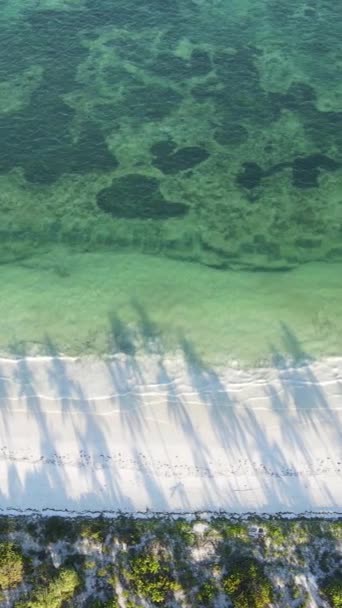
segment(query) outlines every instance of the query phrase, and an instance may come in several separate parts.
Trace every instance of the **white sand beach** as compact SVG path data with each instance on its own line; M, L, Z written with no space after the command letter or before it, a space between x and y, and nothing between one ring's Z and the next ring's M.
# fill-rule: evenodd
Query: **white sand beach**
M237 366L219 370L195 367L181 357L170 358L154 355L134 358L120 355L109 359L54 357L30 357L19 359L0 358L0 509L5 512L32 511L113 512L162 512L225 511L233 513L314 513L335 514L342 511L342 358L331 358L300 366L276 368L241 369Z

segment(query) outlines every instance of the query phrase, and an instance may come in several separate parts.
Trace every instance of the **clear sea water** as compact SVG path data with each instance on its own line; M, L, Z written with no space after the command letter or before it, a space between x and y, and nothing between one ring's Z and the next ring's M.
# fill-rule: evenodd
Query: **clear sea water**
M187 349L193 356L221 363L232 359L251 362L342 354L342 78L342 4L332 0L24 0L1 0L0 29L0 352L129 353Z

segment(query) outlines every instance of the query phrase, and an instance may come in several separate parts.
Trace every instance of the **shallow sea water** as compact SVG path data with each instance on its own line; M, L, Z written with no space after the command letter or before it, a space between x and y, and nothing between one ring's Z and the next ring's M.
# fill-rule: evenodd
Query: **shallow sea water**
M332 0L115 0L4 0L0 22L0 269L2 289L0 304L0 348L2 352L86 352L191 351L191 356L221 363L230 360L253 362L341 354L342 332L342 87L340 77L342 62L342 6Z

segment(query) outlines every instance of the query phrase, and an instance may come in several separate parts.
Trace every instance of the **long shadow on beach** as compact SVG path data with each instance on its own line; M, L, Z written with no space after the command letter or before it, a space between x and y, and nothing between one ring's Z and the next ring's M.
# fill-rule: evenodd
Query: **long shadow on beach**
M272 351L277 373L274 383L267 383L265 391L271 410L277 414L283 438L281 443L265 432L266 428L261 427L257 410L249 402L237 404L233 396L238 387L222 382L220 374L201 359L193 345L183 336L180 341L190 380L199 398L206 403L215 435L227 453L240 455L239 465L246 466L248 471L257 475L262 484L264 494L265 508L275 502L280 505L292 502L292 506L307 503L310 491L301 484L301 470L297 469L292 459L288 460L291 453L299 453L306 463L305 472L324 471L320 467L320 463L312 462L312 446L303 441L303 435L298 425L298 417L303 424L310 424L317 434L317 441L325 441L320 435L320 426L316 409L320 410L320 420L336 431L336 446L340 440L339 421L331 407L309 363L312 359L305 355L299 340L289 328L282 324L284 351L291 355L286 365L282 352ZM322 489L326 494L330 503L335 504L321 478ZM294 403L297 416L292 416L289 407L290 400ZM278 482L273 483L272 478Z
M287 324L281 322L281 327L285 356L271 345L272 360L278 371L277 378L279 385L279 391L270 385L266 390L273 412L278 415L284 445L290 445L306 459L306 470L314 477L319 473L341 472L342 467L339 462L334 463L330 458L313 462L312 457L311 447L303 442L303 427L310 428L317 444L324 446L327 453L332 441L331 436L335 434L334 445L342 445L342 435L340 421L336 410L333 406L334 401L341 400L342 394L328 397L329 384L332 382L336 384L335 380L327 380L327 384L322 386L314 371L314 359L305 350L299 339ZM330 435L327 446L323 427L329 428ZM329 495L330 503L334 503L333 498ZM324 492L328 492L326 486Z
M168 362L169 354L163 346L162 333L141 305L135 302L134 306L139 319L145 356L137 351L134 331L115 314L110 319L111 333L109 347L114 356L106 357L101 364L106 371L111 394L105 397L115 413L119 410L120 423L127 433L131 462L150 505L155 505L157 510L169 511L171 498L176 494L183 509L191 511L191 494L186 485L187 475L181 474L179 482L173 456L169 459L165 424L171 423L179 431L180 444L186 442L191 454L189 469L201 478L201 491L205 504L211 504L220 497L220 508L231 510L244 508L244 496L232 487L231 480L239 477L257 478L263 492L262 503L266 512L272 504L293 506L309 503L310 490L302 485L301 470L297 469L291 453L299 453L307 471L329 471L334 463L312 463L311 448L303 438L300 425L309 425L319 441L324 441L318 419L339 436L338 418L308 361L299 340L287 326L282 325L284 350L291 356L287 360L271 346L270 350L273 357L272 380L256 388L260 394L264 391L272 416L276 416L281 433L281 441L269 432L266 418L252 402L241 403L237 397L249 378L242 376L241 386L203 360L190 340L181 334L179 345L186 371L186 385L179 385L178 379L170 370ZM32 467L19 467L26 455L4 452L3 457L9 459L7 488L1 491L0 506L7 509L15 504L28 505L35 494L41 495L42 506L67 505L69 509L82 513L91 504L96 511L117 509L118 504L133 512L136 506L122 491L121 476L125 471L115 458L116 447L109 438L115 419L107 409L104 418L88 380L82 376L82 361L78 372L71 375L68 360L59 356L57 346L46 336L45 349L48 363L43 378L38 377L34 361L23 351L14 363L11 377L0 367L0 390L3 434L15 437L12 421L12 399L14 394L34 424L33 451L35 460ZM151 423L163 452L161 466L168 465L175 481L167 496L160 483L162 473L153 446L148 445L147 433ZM212 455L218 448L227 455L227 469L222 473L227 479L224 494L217 486L217 477L212 472ZM197 407L204 411L218 445L206 445L194 414ZM166 406L167 418L158 422L154 409L152 422L148 401L149 390L153 396L160 394ZM61 414L62 428L55 429L51 401L43 390L52 392ZM59 453L58 438L70 432L70 454ZM78 496L71 489L68 473L76 468L81 489ZM320 481L331 505L335 503L327 487Z
M44 509L62 508L66 504L69 511L81 512L93 505L93 510L101 511L112 503L112 508L117 509L117 504L125 504L128 510L132 507L128 497L124 497L120 494L119 473L115 473L116 465L111 459L111 454L106 437L99 423L93 403L84 393L80 384L70 377L65 360L58 356L58 349L47 336L45 346L45 353L50 357L47 372L47 382L54 395L54 399L61 408L62 428L56 429L53 425L53 416L48 413L51 405L44 396L38 393L36 387L38 382L35 376L32 360L22 357L16 362L12 380L18 387L18 397L26 406L28 417L34 420L37 431L31 439L40 445L33 444L33 456L26 454L9 454L10 462L8 469L8 490L2 493L0 504L9 510L14 505L29 505L36 502L37 495ZM70 480L67 476L68 470L64 467L69 466L78 471L77 477L82 478L83 493L77 498L77 493L69 494ZM56 439L65 432L69 433L72 428L73 437L71 453L60 453ZM18 467L23 460L33 465L25 477ZM82 425L73 415L77 410L82 411ZM7 408L6 417L11 418L10 408Z

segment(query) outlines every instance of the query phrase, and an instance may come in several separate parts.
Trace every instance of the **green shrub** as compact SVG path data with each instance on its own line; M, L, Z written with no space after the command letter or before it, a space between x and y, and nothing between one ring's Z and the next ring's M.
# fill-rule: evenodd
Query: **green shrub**
M304 523L300 521L293 521L291 522L287 522L286 524L287 542L292 542L288 539L291 534L293 540L293 544L300 544L309 543L310 535L308 530Z
M75 541L77 536L74 524L72 520L58 516L51 516L45 520L44 524L43 533L47 542L56 542L60 540L67 540L71 542Z
M180 518L173 520L171 517L164 520L157 521L152 530L150 525L148 530L153 533L158 538L164 541L170 538L173 542L186 544L184 545L192 544L195 537L195 535L192 529L192 524L184 519Z
M48 587L40 587L38 590L33 592L33 598L27 601L17 603L15 608L61 608L64 602L72 598L80 582L79 578L75 570L65 569L60 571L59 575L46 586Z
M119 608L119 605L117 599L113 598L104 603L103 608Z
M120 515L114 523L114 532L120 542L124 542L130 545L140 543L142 535L145 533L147 527L144 521L137 519L132 516L128 516Z
M325 536L326 532L324 524L321 520L317 520L313 519L309 521L305 521L301 522L302 527L307 531L307 534L313 537L317 537L320 538Z
M223 579L223 589L228 594L232 601L234 608L267 608L272 600L272 587L270 582L264 573L262 565L253 558L242 558L234 563L230 569L230 574Z
M331 552L324 550L321 554L318 559L319 566L322 571L323 572L328 573L330 569L330 564Z
M85 567L85 562L86 564L87 559L86 555L74 552L69 552L71 553L67 554L63 562L63 564L64 568L69 569L73 569L77 571L77 572L81 572Z
M174 521L170 530L171 534L175 540L179 540L179 541L188 545L192 545L194 543L196 536L192 528L192 524L187 521L180 518Z
M106 601L102 601L97 599L91 600L93 601L87 603L87 608L119 608L119 606L118 602L116 598L110 598L112 599Z
M342 540L342 522L340 521L338 522L329 522L329 531L332 537L337 540Z
M324 593L328 599L332 607L333 608L342 608L342 578L336 575L335 576L327 578L322 585L322 589Z
M6 535L10 533L11 532L15 532L17 527L17 521L15 518L2 515L0 515L0 534L2 535ZM19 351L17 350L16 349L16 354L21 350L19 345Z
M302 594L302 590L301 587L296 584L295 580L294 581L293 579L289 585L289 589L292 599L296 599L295 600L300 598Z
M289 530L284 526L282 522L270 522L266 524L267 534L276 544L285 544Z
M99 519L91 521L82 522L80 528L80 536L94 542L103 544L109 531L109 523L105 520L99 517Z
M248 539L248 530L246 524L243 522L238 522L230 521L224 518L218 518L213 521L213 528L222 534L224 539L236 538L245 540Z
M0 544L0 589L8 589L17 585L23 580L23 558L21 553L17 547L15 547L13 543L5 542Z
M164 604L169 595L179 587L175 582L168 567L152 555L145 554L132 559L130 563L130 569L128 573L128 578L132 585L132 591L138 596L143 597L157 604Z
M205 581L201 586L199 590L196 595L196 605L203 606L209 606L216 596L218 591L216 585L211 581Z
M177 576L177 580L179 581L181 588L185 591L190 592L193 588L197 586L198 582L198 579L195 574L191 566L191 562L186 559L181 559L176 562Z

